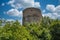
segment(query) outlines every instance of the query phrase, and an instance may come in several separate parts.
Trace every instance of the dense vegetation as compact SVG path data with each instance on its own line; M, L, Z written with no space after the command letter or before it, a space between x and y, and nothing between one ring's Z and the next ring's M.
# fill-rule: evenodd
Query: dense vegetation
M0 27L0 40L60 40L60 20L57 19L51 19L49 17L44 17L44 18L42 18L42 20L38 24L37 23L27 24L24 27L23 25L20 25L20 23L17 20L13 22L12 20L10 23L9 21L5 21L5 20L0 20L0 26L2 26ZM3 25L4 23L5 25ZM3 25L3 26L2 25Z

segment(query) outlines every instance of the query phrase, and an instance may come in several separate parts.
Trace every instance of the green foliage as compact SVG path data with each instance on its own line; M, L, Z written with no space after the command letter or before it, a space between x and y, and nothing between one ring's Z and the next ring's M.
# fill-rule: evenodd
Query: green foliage
M41 21L38 23L33 23L29 24L29 23L25 25L26 26L20 25L20 23L16 20L15 22L11 21L12 22L6 21L2 20L4 21L0 20L0 25L1 26L3 22L4 23L6 24L4 25L1 27L0 27L0 40L60 40L60 20L56 19L51 19L48 17L43 17Z
M60 21L58 20L54 20L56 21L53 21L50 28L51 28L51 30L52 40L60 40Z

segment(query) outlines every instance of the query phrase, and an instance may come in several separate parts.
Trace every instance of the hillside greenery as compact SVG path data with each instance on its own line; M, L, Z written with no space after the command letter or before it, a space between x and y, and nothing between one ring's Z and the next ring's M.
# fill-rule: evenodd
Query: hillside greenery
M51 19L48 17L43 17L41 21L38 23L33 23L29 24L29 23L25 25L24 26L20 24L16 19L16 21L12 21L0 20L0 40L60 40L60 20L56 19ZM2 27L2 25L3 25L3 26Z

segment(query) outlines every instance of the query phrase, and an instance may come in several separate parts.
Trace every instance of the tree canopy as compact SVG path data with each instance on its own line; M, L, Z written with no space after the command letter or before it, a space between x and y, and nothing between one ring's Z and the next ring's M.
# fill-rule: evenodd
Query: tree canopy
M24 26L19 23L18 20L9 22L10 21L0 20L0 40L60 40L60 20L56 19L51 19L48 17L43 17L41 21L37 24L38 23L33 23L29 24L29 23ZM5 23L4 24L4 25L1 24Z

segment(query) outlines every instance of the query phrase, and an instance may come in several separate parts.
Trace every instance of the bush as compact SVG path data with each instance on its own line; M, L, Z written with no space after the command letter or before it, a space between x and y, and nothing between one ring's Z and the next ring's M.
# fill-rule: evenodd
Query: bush
M5 22L5 25L3 27L0 27L0 40L60 40L60 20L57 20L57 19L51 19L49 17L44 17L44 18L42 18L42 21L39 22L38 24L37 23L28 24L24 26L23 25L20 25L20 23L16 20L15 22ZM0 22L0 24L3 22ZM1 21L1 20L0 21Z

